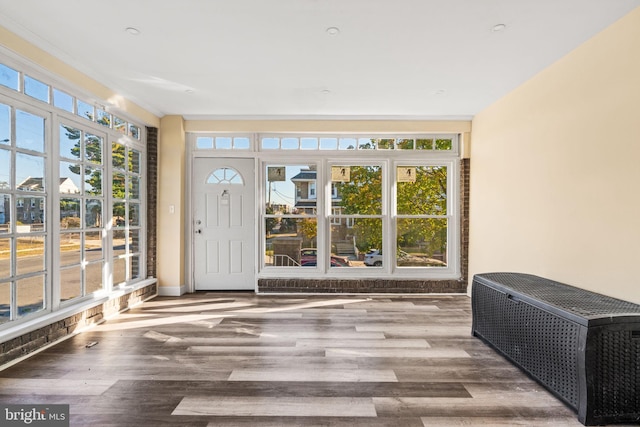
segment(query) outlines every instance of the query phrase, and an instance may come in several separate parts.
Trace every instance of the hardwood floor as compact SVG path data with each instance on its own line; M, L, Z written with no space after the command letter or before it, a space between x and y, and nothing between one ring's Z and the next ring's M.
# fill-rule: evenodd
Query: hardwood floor
M71 426L444 426L581 426L570 409L471 334L470 300L465 296L279 296L248 293L196 293L177 298L159 297L99 326L56 345L0 372L0 402L7 404L70 404Z

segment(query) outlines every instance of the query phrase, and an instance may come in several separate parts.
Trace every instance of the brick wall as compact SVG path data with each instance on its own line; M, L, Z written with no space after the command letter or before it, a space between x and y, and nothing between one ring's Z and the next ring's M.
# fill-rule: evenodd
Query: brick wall
M461 279L467 282L468 278L468 265L469 243L469 217L470 195L470 158L461 159L460 170L460 229L460 253Z
M154 283L103 303L33 331L7 341L0 344L0 366L18 358L25 356L45 346L55 342L91 325L99 323L106 318L114 315L156 295L158 286Z
M267 278L258 280L258 291L265 293L273 292L292 293L298 292L303 293L466 293L467 287L469 240L469 193L470 159L462 159L460 170L460 260L461 276L459 280L390 279L314 279L292 278Z
M158 160L158 129L153 127L147 127L147 171L146 175L147 181L147 273L147 277L156 277L156 260L157 238L157 219L156 215L157 209Z
M258 279L258 291L266 293L273 292L292 293L296 292L305 293L466 293L467 281L451 280L425 280L371 279L315 279L293 278L275 278L273 279Z

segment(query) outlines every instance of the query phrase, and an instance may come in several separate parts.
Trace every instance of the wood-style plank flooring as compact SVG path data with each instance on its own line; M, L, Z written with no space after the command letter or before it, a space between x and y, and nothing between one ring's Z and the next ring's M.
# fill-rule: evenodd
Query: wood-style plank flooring
M71 426L393 426L581 426L573 411L471 334L470 299L466 296L279 296L248 293L197 293L176 298L160 296L103 324L56 345L0 372L0 403L35 404L70 404Z

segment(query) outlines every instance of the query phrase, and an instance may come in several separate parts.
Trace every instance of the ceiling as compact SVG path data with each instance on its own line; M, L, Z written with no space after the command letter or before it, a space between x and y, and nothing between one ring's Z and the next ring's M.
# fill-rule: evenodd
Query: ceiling
M397 118L468 119L638 6L640 0L213 0L55 0L0 0L0 25L92 77L158 116L173 114L193 119L206 118ZM125 29L136 28L140 34L134 35Z

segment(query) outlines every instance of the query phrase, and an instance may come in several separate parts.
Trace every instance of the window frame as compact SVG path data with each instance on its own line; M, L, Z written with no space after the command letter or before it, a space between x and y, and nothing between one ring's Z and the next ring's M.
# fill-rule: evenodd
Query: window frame
M113 289L125 287L131 283L142 280L146 277L146 228L143 218L146 218L146 157L144 147L140 146L135 140L124 135L115 136L110 133L106 146L110 148L107 150L109 186L108 205L111 209L109 217L111 219L108 236L111 242L110 247L110 268L111 278L115 277L115 267L117 260L124 260L125 266L125 280L117 282L113 279L111 285ZM113 178L116 172L124 175L125 199L115 199L113 192ZM124 160L126 166L122 169L116 169L113 163L114 144L124 145L125 153ZM124 227L114 223L113 209L117 203L124 203L125 210ZM116 256L113 243L116 233L122 231L125 235L124 253ZM128 163L131 150L136 150L140 155L139 172L129 171ZM131 223L132 205L138 205L138 225ZM138 181L138 189L139 197L136 199L131 196L132 182L136 177ZM138 277L133 277L133 261L137 256L138 262ZM131 240L134 231L138 233L138 242L136 252L132 249L136 245Z
M393 212L392 227L392 239L397 248L397 233L398 219L409 218L440 218L447 219L447 248L446 252L447 267L425 267L397 266L395 248L383 255L387 262L392 263L396 271L407 271L403 274L418 274L428 268L431 275L438 278L443 277L450 278L449 271L460 272L460 222L459 218L460 188L459 182L460 166L459 159L437 160L395 159L392 165L393 175L393 193L392 208ZM397 171L399 166L442 166L447 168L447 186L446 215L420 215L398 214L397 209Z
M258 271L267 271L274 270L286 275L299 275L301 266L283 266L267 265L263 255L267 253L267 247L266 242L267 238L266 221L269 218L285 218L298 219L313 218L316 222L316 242L324 229L321 219L323 202L316 197L316 208L312 215L295 214L291 213L279 215L266 213L268 199L265 195L267 191L267 168L278 166L316 166L316 179L321 174L320 167L317 160L310 159L292 158L283 161L280 157L271 158L267 157L262 159L259 165L260 170L257 191L259 195L257 204L259 223L259 239L260 243L258 246L261 256L258 257ZM322 254L318 254L316 267L304 267L306 271L317 271L319 265L323 258Z
M189 131L187 135L189 158L214 157L253 158L256 162L256 237L260 243L256 249L256 279L293 278L380 279L457 280L461 278L463 244L460 240L462 229L460 201L462 197L460 185L462 169L461 149L463 131L394 133L353 133L327 134L319 132L248 133ZM329 268L331 194L336 192L330 182L330 164L354 163L361 162L384 162L383 174L385 175L383 189L387 211L387 218L383 223L383 256L389 257L382 268ZM390 254L395 254L396 234L395 167L402 163L418 163L429 166L447 164L448 173L447 186L449 218L447 240L448 264L446 268L418 267L397 267ZM264 265L266 227L264 209L266 202L266 175L265 164L281 165L303 165L317 162L317 177L327 185L317 183L316 188L317 212L323 212L318 218L318 259L316 268L308 267L304 269L281 266ZM329 135L350 138L360 145L367 138L403 139L414 138L413 149L366 149L350 150L340 149L330 150L302 147L304 138L316 138L319 146L320 138ZM196 143L199 137L214 138L219 135L250 137L252 150L215 149L213 142L207 147L198 147ZM434 148L437 139L451 139L451 150L417 149L415 139L432 139ZM281 149L280 139L296 137L301 141L298 149L293 149L288 145ZM279 138L268 150L262 147L262 138ZM190 251L186 256L186 260L193 260ZM354 226L347 221L346 227ZM187 224L186 232L192 231Z
M38 324L52 318L56 319L71 311L111 296L123 289L134 289L147 283L146 270L146 218L147 206L146 183L147 158L146 151L146 127L119 111L110 111L92 95L73 85L60 80L46 70L27 64L20 58L0 47L0 53L4 53L1 64L17 72L18 88L0 85L0 102L9 106L13 112L17 109L45 117L44 144L46 191L33 194L44 199L44 210L29 213L44 216L46 238L45 247L44 292L45 308L30 316L0 323L0 332L12 334L24 329L26 324L31 325ZM92 133L104 134L103 168L104 222L112 208L112 201L110 197L111 184L106 181L111 179L111 155L109 149L111 139L125 138L127 144L140 152L140 208L138 213L140 220L139 268L140 272L138 279L129 280L121 286L114 286L110 281L112 269L110 254L113 239L112 232L101 231L103 244L102 288L99 292L62 302L60 298L60 244L61 240L59 179L60 158L59 147L59 124L63 121ZM26 218L32 203L24 203L28 195L7 190L0 193L11 196L10 221L14 223L20 220L16 204L19 195L23 203L22 216ZM25 92L25 78L31 78L48 87L48 97L41 100ZM78 100L90 105L94 111L104 111L106 119L99 121L97 116L85 117L76 113ZM64 104L56 103L56 92L66 95ZM122 121L120 129L113 128L112 122L117 118ZM15 272L16 256L11 255L10 268ZM11 161L15 181L15 153ZM12 277L0 283L15 282L19 280ZM14 234L0 235L0 238L15 238ZM11 138L15 140L15 128L13 124ZM15 294L10 302L15 307ZM72 103L71 112L65 106ZM18 152L30 152L21 147Z

